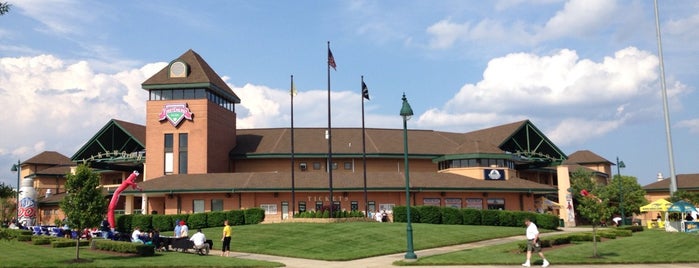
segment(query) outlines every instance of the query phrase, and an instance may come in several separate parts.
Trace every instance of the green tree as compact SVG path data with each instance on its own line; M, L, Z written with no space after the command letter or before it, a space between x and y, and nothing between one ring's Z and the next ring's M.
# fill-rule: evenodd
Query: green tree
M615 175L611 181L604 189L604 195L610 198L610 203L614 205L611 213L621 215L621 204L620 200L622 197L621 193L623 193L623 201L624 215L627 216L634 215L631 213L640 214L640 207L649 203L645 197L646 192L638 182L636 177L630 176L621 176Z
M107 201L102 194L102 188L99 184L99 175L91 170L89 166L82 164L77 167L75 174L68 174L66 182L66 195L60 204L60 208L64 211L68 220L68 224L72 229L83 230L84 228L98 226L102 220L107 208ZM79 244L80 236L76 241L76 260L79 260Z
M11 5L9 3L5 2L0 2L0 15L3 15L9 12Z
M676 190L670 197L668 201L672 202L673 203L677 202L681 200L684 200L696 205L697 204L699 204L699 194L691 192L688 192L684 190Z
M16 203L9 200L10 198L14 198L16 196L16 192L14 188L10 186L0 182L0 214L1 212L0 218L2 219L3 223L8 221L8 215L15 215L17 207L16 208Z
M595 182L592 172L582 169L578 169L571 174L571 187L577 204L574 209L583 217L587 219L592 224L593 230L593 257L599 257L597 249L597 230L603 221L606 221L612 214L613 209L610 205L608 196L606 196L604 190L607 186ZM587 192L587 196L582 195L583 190Z

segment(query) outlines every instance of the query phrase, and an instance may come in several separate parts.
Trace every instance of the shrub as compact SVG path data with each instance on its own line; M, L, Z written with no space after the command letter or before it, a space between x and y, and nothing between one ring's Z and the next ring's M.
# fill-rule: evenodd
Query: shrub
M32 244L35 245L47 245L51 243L51 237L41 236L43 237L36 237L32 238Z
M605 231L604 231L596 233L601 237L602 237L610 239L616 239L617 235L613 232Z
M613 232L616 236L621 237L627 237L632 236L633 231L632 230L624 229L610 229L606 231Z
M407 211L405 206L394 206L393 211L393 222L407 222ZM411 222L414 223L420 223L421 221L420 213L417 207L412 207L411 205Z
M136 254L140 256L151 256L155 255L155 248L153 245L149 245L138 243L122 242L118 241L104 240L95 240L94 244L96 249L123 253L131 253Z
M132 215L131 224L132 227L136 227L136 226L140 227L142 231L147 231L153 228L152 221L152 215L133 214L135 215Z
M494 226L498 226L499 224L499 215L498 217L499 211L497 210L483 210L481 211L482 215L482 225Z
M572 234L569 236L571 241L593 241L593 237L592 233L575 233L577 234ZM600 241L600 237L598 233L596 241Z
M245 225L245 212L241 210L230 210L232 211L228 211L228 224L233 225Z
M209 227L213 227L224 226L224 221L225 221L227 217L227 213L223 211L212 211L214 212L209 212L207 216L207 226Z
M463 219L463 224L468 225L481 225L482 223L482 215L481 210L468 208L464 208L466 209L462 209Z
M515 226L519 224L515 223L516 219L512 211L503 210L499 210L497 211L498 225L503 226Z
M555 215L549 214L530 213L530 219L536 223L539 228L554 230L558 229L559 223L559 217Z
M420 216L419 218L421 223L440 224L442 223L441 207L435 206L418 206L416 210L418 211ZM411 210L411 215L412 213L412 208Z
M568 236L563 236L565 237L559 237L554 239L553 238L552 245L556 245L569 244L571 242L571 238Z
M259 208L250 208L245 210L244 209L245 220L245 224L256 224L260 223L264 220L265 216L265 212L263 209Z
M204 228L208 227L207 224L207 214L209 213L197 213L189 215L187 224L190 229L191 230L195 230L199 228Z
M132 229L132 221L133 215L128 214L130 215L119 215L116 219L116 231L120 232L121 233L130 233Z
M20 235L16 237L17 241L31 241L32 239L32 235L20 234L22 235Z
M76 240L68 239L57 239L50 242L52 248L55 248L74 247L76 243ZM89 240L80 240L79 242L79 246L88 246L90 242Z
M445 224L459 225L463 224L464 220L463 213L462 215L462 210L456 208L450 207L444 207L441 212L442 216L442 223Z
M175 220L170 217L170 215L165 215L155 214L157 215L152 215L152 225L153 229L156 229L162 232L166 231L170 231L174 230L174 226L173 225L174 221Z

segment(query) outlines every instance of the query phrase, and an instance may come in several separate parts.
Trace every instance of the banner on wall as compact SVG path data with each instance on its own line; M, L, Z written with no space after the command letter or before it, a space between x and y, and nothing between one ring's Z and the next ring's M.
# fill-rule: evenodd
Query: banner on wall
M466 206L467 208L478 209L482 209L483 207L483 200L480 198L467 198L466 201Z

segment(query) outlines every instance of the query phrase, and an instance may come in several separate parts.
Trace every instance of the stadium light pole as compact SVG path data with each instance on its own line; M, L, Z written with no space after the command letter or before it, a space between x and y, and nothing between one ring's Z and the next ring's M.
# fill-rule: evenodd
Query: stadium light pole
M413 234L411 222L410 203L410 194L409 189L410 181L409 176L408 153L407 128L407 121L413 116L413 112L410 106L404 93L403 92L402 101L402 106L400 114L403 119L403 132L404 154L405 182L406 204L406 210L407 222L406 226L407 240L407 249L404 258L412 260L417 259L417 256L414 251L413 246Z
M617 156L616 160L617 168L617 173L619 181L620 201L620 203L619 203L622 221L622 225L626 225L625 211L624 213L623 198L624 194L623 193L623 187L622 178L620 172L620 168L625 168L625 164L622 160L621 162Z

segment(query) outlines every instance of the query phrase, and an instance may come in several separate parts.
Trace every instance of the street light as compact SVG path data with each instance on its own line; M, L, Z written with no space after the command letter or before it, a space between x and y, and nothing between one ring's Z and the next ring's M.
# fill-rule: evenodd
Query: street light
M407 223L406 227L407 239L407 250L404 259L417 259L417 255L414 253L411 221L410 204L410 196L409 187L410 183L409 176L408 153L407 130L407 122L413 114L413 112L403 92L402 101L402 106L400 114L403 119L403 132L404 154L405 182L406 204L406 209Z
M16 215L15 219L18 224L19 220L19 195L20 183L20 179L21 167L19 159L17 163L18 164L13 164L11 168L11 171L17 173L16 200Z
M626 225L626 220L624 211L623 200L623 187L622 178L620 174L620 170L621 168L625 168L625 165L623 161L620 161L618 157L616 159L617 169L617 173L619 181L620 199L620 203L619 203L622 221L622 225Z

